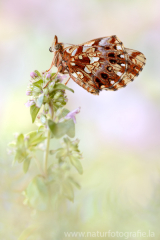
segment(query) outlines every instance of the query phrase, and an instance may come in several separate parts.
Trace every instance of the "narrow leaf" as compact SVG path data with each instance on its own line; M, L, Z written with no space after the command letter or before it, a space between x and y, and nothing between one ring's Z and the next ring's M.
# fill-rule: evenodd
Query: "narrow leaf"
M67 198L71 201L73 202L74 200L74 193L73 188L69 181L65 182L63 184L63 193L66 197Z
M76 158L71 156L70 159L72 165L76 168L79 173L79 174L83 174L83 169L80 161Z
M81 188L80 184L71 177L68 177L69 180L73 185L79 189L81 189Z
M25 136L28 136L29 137L28 142L28 146L35 146L40 143L44 141L46 138L44 134L44 132L40 131L39 132L35 131L33 131L29 133Z
M56 85L55 83L54 90L68 90L74 93L74 90L70 88L67 87L67 86L60 83L57 83Z
M14 159L14 162L18 161L20 163L24 161L26 157L25 152L23 153L24 152L20 149L17 149Z
M56 155L56 158L60 158L66 155L67 154L67 150L64 148L60 148L62 149L58 151Z
M44 132L45 128L45 126L44 125L40 125L38 129L38 132Z
M17 138L17 146L21 146L24 145L24 135L23 134L19 134L19 136Z
M32 85L38 87L38 88L42 88L43 80L41 78L40 80L33 82Z
M38 113L40 109L40 107L39 109L36 105L32 105L30 108L30 112L32 120L32 122L33 124L35 120Z
M12 148L16 147L16 143L14 142L10 142L8 145L8 147L12 147Z
M41 77L41 75L39 71L37 70L33 71L40 77Z

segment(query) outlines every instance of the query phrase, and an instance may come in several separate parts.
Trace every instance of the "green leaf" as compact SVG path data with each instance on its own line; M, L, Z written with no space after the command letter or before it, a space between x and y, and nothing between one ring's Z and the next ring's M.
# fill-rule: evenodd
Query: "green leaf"
M16 147L16 143L14 142L10 142L8 145L8 147L15 148Z
M33 71L40 77L41 77L41 75L39 71L37 70Z
M44 141L46 138L44 134L44 132L39 131L41 132L33 131L29 133L25 136L28 136L29 137L28 142L28 146L35 146Z
M36 81L33 82L32 85L42 89L43 81L41 78L40 80Z
M79 173L79 174L83 174L83 169L80 161L76 158L72 156L69 157L72 165L76 168Z
M51 75L50 80L51 78L54 79L54 75L57 73L51 73Z
M28 186L26 190L26 196L28 200L28 201L32 207L38 210L42 211L46 210L48 203L49 197L48 193L48 189L43 178L41 176L37 176L33 178L33 179Z
M51 131L56 138L60 138L66 134L70 137L74 137L75 135L75 125L72 119L70 119L66 121L58 123L56 123L49 119L48 121L48 125Z
M78 182L73 179L72 177L68 177L68 179L73 185L79 189L81 189L81 187Z
M38 132L44 132L45 128L45 126L44 125L40 125L38 129Z
M68 136L72 138L75 137L75 125L72 119L67 120L69 121L65 121L67 122L67 126L68 130L66 133Z
M54 135L56 131L56 123L50 119L49 118L48 123L49 128Z
M40 107L39 109L36 105L32 105L30 108L30 112L32 120L32 122L33 124L35 120L38 113L40 109Z
M42 94L40 94L36 102L36 106L39 108L42 106L44 97L44 96L43 92Z
M14 162L18 161L20 163L24 161L26 157L26 154L25 149L23 152L21 149L17 149L16 152L14 160Z
M60 158L65 156L66 154L67 156L67 149L63 148L62 148L57 152L56 157L56 158Z
M59 115L58 118L60 119L66 116L70 111L67 109L65 107Z
M54 87L54 90L68 90L74 93L74 90L72 89L67 87L67 86L60 83L56 83Z
M71 140L70 139L66 137L66 138L63 139L67 146L70 147L69 145L71 145Z
M23 163L23 169L24 173L27 173L28 170L30 165L31 158L26 158Z
M41 93L41 88L37 87L38 86L33 86L32 92L32 96L34 92L36 97L38 95Z
M17 138L17 146L20 147L24 145L24 135L23 134L19 134Z
M63 189L63 193L66 197L67 198L71 201L73 202L74 200L74 193L73 188L69 181L67 181L63 183L62 187Z

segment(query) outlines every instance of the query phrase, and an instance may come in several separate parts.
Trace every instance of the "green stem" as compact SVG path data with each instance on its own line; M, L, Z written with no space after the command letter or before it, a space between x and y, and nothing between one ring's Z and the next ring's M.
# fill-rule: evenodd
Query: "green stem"
M44 154L44 171L46 177L47 175L48 162L49 150L50 140L51 132L50 134L50 129L48 128L47 132L46 147ZM53 105L51 102L49 105L49 112L51 116L51 119L53 119L54 115Z

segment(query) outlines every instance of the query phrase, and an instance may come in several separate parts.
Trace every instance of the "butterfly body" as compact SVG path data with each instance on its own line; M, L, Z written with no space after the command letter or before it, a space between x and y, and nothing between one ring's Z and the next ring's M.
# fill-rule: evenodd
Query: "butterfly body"
M54 58L51 67L53 65L57 67L59 72L63 74L68 73L70 77L79 85L85 89L90 93L98 95L101 90L117 90L120 88L124 87L135 78L144 67L146 58L145 58L144 54L138 51L130 49L124 47L122 42L115 35L113 36L95 39L78 46L75 45L64 48L63 43L59 43L56 35L50 51L54 53Z

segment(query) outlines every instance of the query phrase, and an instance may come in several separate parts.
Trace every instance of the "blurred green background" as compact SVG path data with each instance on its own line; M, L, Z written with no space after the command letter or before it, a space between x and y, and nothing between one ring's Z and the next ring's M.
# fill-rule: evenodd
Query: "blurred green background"
M30 208L23 205L23 197L20 192L27 186L29 175L24 176L21 165L11 166L12 158L6 154L7 143L13 139L13 133L18 132L25 133L35 128L31 121L29 110L23 105L27 100L25 93L28 82L30 78L29 74L34 70L44 71L49 68L52 60L52 55L48 50L56 33L60 42L78 44L100 37L115 35L123 42L125 47L135 49L144 53L147 59L146 65L139 77L125 88L115 92L102 91L98 97L90 94L71 80L68 85L75 90L75 94L68 92L69 99L68 108L72 110L80 106L82 111L77 116L76 135L80 140L80 149L83 153L82 164L84 168L84 174L78 178L82 187L80 191L76 190L74 204L67 201L65 205L56 208L56 212L52 211L43 217L44 221L48 222L48 231L50 235L39 236L33 239L66 239L63 231L106 231L132 232L140 230L146 232L151 231L155 232L155 239L160 239L159 223L160 219L160 54L160 0L153 0L58 0L30 0L26 1L16 0L0 0L0 76L1 80L0 95L1 99L0 104L0 151L1 155L0 164L0 239L7 240L16 239L25 228L29 226L32 212ZM143 239L139 235L136 239Z

